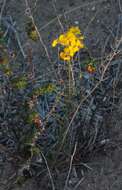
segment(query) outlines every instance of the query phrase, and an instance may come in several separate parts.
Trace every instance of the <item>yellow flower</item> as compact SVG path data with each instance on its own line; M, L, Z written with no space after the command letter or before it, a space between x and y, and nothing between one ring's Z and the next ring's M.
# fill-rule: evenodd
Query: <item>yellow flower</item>
M52 47L54 47L58 44L59 44L65 47L63 51L59 53L60 58L65 61L70 61L74 57L75 53L79 51L82 48L84 48L84 43L83 41L84 37L81 33L79 27L71 27L68 31L63 34L60 35L59 38L55 39L52 43Z
M60 58L65 61L70 61L71 59L71 57L64 52L60 52Z
M81 34L79 27L78 26L76 27L71 27L69 30L69 32L76 34Z
M57 45L58 41L59 40L54 40L52 44L52 47L55 47Z

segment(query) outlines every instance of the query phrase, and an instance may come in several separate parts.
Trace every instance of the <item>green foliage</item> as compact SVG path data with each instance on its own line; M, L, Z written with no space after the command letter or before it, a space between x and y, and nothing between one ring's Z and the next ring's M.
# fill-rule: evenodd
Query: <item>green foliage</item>
M72 120L74 114L79 104L79 100L75 98L78 94L81 100L81 91L80 91L82 87L79 79L79 75L81 75L80 78L82 78L82 72L86 71L86 67L89 65L96 67L97 62L95 59L89 58L85 61L79 62L80 69L78 70L79 67L75 69L76 66L73 60L66 65L66 67L62 65L60 68L60 77L57 72L57 75L59 78L64 83L60 83L61 81L56 81L56 84L49 82L45 84L40 81L36 81L36 71L35 73L35 77L33 81L29 80L28 73L21 73L20 68L16 68L18 61L14 66L12 71L9 61L8 57L3 51L5 59L3 63L8 63L3 65L2 66L3 71L7 76L11 76L9 83L12 89L10 94L15 93L13 96L18 104L18 106L14 105L17 110L17 121L22 120L23 128L19 127L14 129L20 130L18 133L16 132L18 139L18 151L25 162L29 162L34 155L40 154L40 147L42 148L42 152L47 156L47 159L53 163L59 155L62 150L61 149L63 146L63 153L70 154L72 147L70 140L71 134L73 137L73 132L69 130L67 133L69 133L65 139L67 128ZM35 120L38 119L39 115L42 115L42 123L45 128L46 139L45 137L44 141L41 135L42 145L38 148L36 145L36 140L38 139L38 135L40 135L40 126L37 126ZM38 38L38 34L35 27L32 22L27 23L26 31L28 36L31 40L36 41ZM23 175L17 178L17 184L23 184L26 179ZM2 31L0 31L0 44L5 44L5 39L4 39ZM37 105L41 105L38 109L40 113L36 112L36 107L38 99L41 103ZM38 88L37 85L40 83L41 84ZM28 59L32 58L32 54ZM28 105L32 102L31 106ZM16 74L16 69L18 74ZM36 87L33 86L36 85Z
M11 76L13 73L10 67L4 67L3 71L6 76Z
M20 76L22 77L17 77L11 81L14 88L19 89L25 89L26 88L28 84L27 77L25 76Z
M83 61L82 61L80 65L82 66L80 67L85 67L89 65L89 64L93 66L94 67L96 67L97 63L97 60L96 60L92 58L89 58L87 59Z
M4 38L4 33L1 27L0 28L0 45L4 45L3 46L5 45L7 40L5 36Z
M56 91L56 86L53 84L49 84L45 85L34 90L33 91L33 95L40 96L41 95L48 94L52 93Z
M26 31L29 38L34 41L37 41L39 38L38 34L34 25L31 20L27 23L26 27Z
M20 186L21 186L26 182L27 178L24 176L18 176L16 180L16 184Z
M27 122L30 124L32 124L34 120L38 115L38 112L37 111L34 111L30 112L27 118Z

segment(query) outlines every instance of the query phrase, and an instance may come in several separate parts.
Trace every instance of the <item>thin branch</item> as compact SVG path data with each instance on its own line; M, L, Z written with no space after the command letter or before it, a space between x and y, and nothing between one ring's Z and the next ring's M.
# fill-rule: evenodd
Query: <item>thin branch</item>
M1 22L4 9L6 4L6 0L3 0L3 2L0 13L0 24L1 26Z
M93 89L92 89L90 93L83 98L77 107L76 111L75 111L69 124L64 134L64 135L61 146L60 146L59 151L59 153L62 148L62 146L63 146L69 130L78 112L80 108L83 103L84 102L88 99L91 94L93 94L93 92L97 89L104 79L104 76L111 63L111 62L115 56L118 49L122 41L122 40L121 38L117 45L115 50L111 56L108 62L105 66L102 74L100 79Z
M73 154L71 156L70 165L68 173L65 184L64 190L66 190L68 183L70 175L72 168L73 161L75 153L76 153L77 143L76 141L74 148Z
M52 68L54 72L56 78L58 79L57 75L54 69L53 64L50 57L48 50L45 44L39 31L35 22L34 18L32 14L32 12L28 3L28 0L25 0L25 2L27 9L25 9L29 11L28 15L29 13L29 18L31 19L32 23L34 26L39 38L39 40L41 44L44 49L49 62L50 63L51 63Z
M50 25L54 23L56 20L57 22L57 19L62 17L67 14L71 13L78 10L78 9L82 8L95 4L101 3L107 0L96 0L98 1L94 1L84 4L82 4L73 8L69 10L64 12L63 14L59 14L57 18L57 16L53 19L41 27L39 30L40 31L46 28Z
M56 6L54 0L52 0L52 4L54 8L55 12L57 16L58 22L63 32L64 32L64 28L62 23L61 22L59 15L58 16Z
M119 7L121 14L122 12L122 7L121 2L122 1L118 0Z
M47 161L43 153L41 151L41 154L45 162L48 172L50 179L52 187L52 190L55 190L55 186L53 180L53 176L52 178L51 172L48 165Z
M82 182L83 182L85 178L83 178L85 177L81 178L81 180L75 185L74 190L78 190L77 189Z

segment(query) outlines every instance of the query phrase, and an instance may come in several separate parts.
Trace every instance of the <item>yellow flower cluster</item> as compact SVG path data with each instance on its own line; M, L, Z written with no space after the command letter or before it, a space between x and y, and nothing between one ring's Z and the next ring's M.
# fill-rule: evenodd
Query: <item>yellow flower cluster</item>
M61 59L65 61L69 61L72 60L72 59L76 52L77 52L82 48L84 48L84 41L83 43L84 36L82 35L80 30L79 27L72 27L65 33L60 35L59 38L55 39L52 43L52 47L54 47L58 44L62 44L61 45L66 47L64 49L61 53L60 51L60 55L59 55Z

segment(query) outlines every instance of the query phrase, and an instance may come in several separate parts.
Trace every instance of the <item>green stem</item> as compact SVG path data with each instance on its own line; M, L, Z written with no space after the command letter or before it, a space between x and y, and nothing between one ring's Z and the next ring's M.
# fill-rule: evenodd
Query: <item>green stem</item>
M68 65L68 69L69 81L69 96L71 96L71 95L74 91L75 84L74 75L71 63L69 61Z

